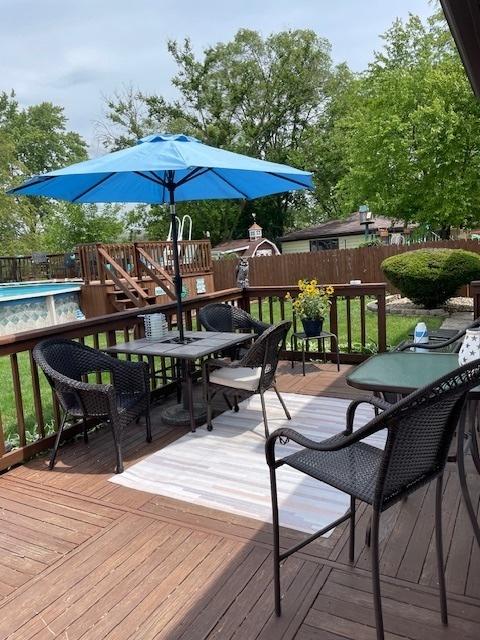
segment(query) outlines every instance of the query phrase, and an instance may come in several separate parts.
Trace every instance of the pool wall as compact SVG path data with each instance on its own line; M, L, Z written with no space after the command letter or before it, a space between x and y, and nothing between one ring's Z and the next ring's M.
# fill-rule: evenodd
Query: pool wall
M33 329L39 329L44 327L76 320L76 312L79 308L79 291L70 291L66 292L48 292L44 295L11 300L0 301L0 336L12 334Z

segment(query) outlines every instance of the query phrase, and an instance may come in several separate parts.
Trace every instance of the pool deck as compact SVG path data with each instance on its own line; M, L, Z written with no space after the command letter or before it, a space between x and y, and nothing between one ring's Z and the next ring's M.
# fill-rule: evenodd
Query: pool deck
M347 531L339 526L329 538L322 538L286 561L282 573L284 615L278 619L272 614L271 561L271 526L254 520L118 486L110 482L113 458L111 435L106 428L92 432L89 444L69 443L61 448L56 469L49 473L45 455L0 476L2 503L0 518L0 638L123 640L214 640L375 640L368 551L364 543L369 511L363 506L357 512L357 547L353 566L348 563ZM444 536L450 625L445 628L440 623L433 534L433 486L427 486L387 512L382 520L381 570L386 637L392 640L464 640L480 638L480 550L475 546L460 496L456 466L449 464L444 485ZM355 398L362 394L346 386L344 375L350 368L343 364L339 375L334 365L307 365L307 377L301 375L299 365L292 371L288 362L280 366L279 386L282 391L319 396ZM142 428L130 428L124 445L127 467L154 451L167 446L186 432L162 424L157 406L153 413L154 441L146 445ZM469 478L477 507L480 494L480 481L470 468ZM281 538L288 543L299 540L303 534L284 529Z

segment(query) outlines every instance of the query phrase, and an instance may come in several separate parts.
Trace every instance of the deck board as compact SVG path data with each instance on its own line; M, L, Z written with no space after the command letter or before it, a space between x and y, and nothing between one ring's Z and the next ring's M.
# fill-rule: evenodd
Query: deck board
M363 540L370 516L364 504L358 507L355 565L348 564L348 536L345 527L338 527L329 538L323 538L287 560L282 570L283 614L280 620L273 616L271 526L260 521L108 483L114 460L111 435L105 428L92 432L89 443L66 443L60 450L56 470L49 473L45 455L0 476L0 638L13 640L76 639L145 640L149 638L169 640L335 640L375 638L368 551ZM456 466L448 465L444 486L444 532L450 624L446 629L440 624L433 525L433 487L424 488L382 516L381 566L386 635L388 639L449 640L480 637L480 552L474 543L461 501ZM279 386L282 391L353 399L362 395L346 385L344 376L350 367L343 366L339 376L334 366L308 364L305 379L298 363L292 372L289 362L280 366ZM145 443L142 423L128 431L124 456L128 466L186 433L161 424L157 407L153 413L154 443ZM480 481L470 468L469 478L480 516ZM283 529L282 544L287 546L303 538L300 532Z

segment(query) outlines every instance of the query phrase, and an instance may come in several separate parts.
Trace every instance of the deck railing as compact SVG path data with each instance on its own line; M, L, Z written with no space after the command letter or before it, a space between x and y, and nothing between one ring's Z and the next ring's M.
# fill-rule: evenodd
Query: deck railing
M47 254L47 262L43 264L36 264L33 260L31 255L17 256L0 256L0 283L15 282L20 282L32 280L57 279L68 278L76 278L80 277L80 266L79 262L71 258L71 254L56 253L52 254Z
M159 312L166 314L170 327L176 324L176 304L171 302L70 323L6 336L0 338L0 371L3 391L0 397L0 471L51 447L59 424L59 407L42 372L38 371L31 351L40 340L53 336L76 339L96 348L100 348L143 336L143 324L141 314ZM338 335L342 348L341 361L347 363L358 362L366 358L371 350L385 351L386 347L385 303L385 284L372 284L359 286L337 285L327 326ZM257 317L272 323L292 318L294 328L300 328L285 297L288 291L292 296L298 291L296 287L256 287L244 290L236 288L190 298L184 301L184 322L187 329L199 329L198 310L211 302L225 302L241 306ZM151 387L155 394L168 392L173 374L171 361L167 358L157 358L149 363L157 373L151 376ZM379 311L378 315L366 311L366 304L369 299L377 300ZM76 432L76 426L66 429L66 437ZM297 350L284 356L299 358ZM101 381L101 376L95 374L90 381Z
M98 253L99 246L132 277L140 279L145 275L142 266L145 252L170 275L173 273L173 263L172 242L151 242L87 244L78 245L77 250L82 274L85 284L95 281L105 281L104 271L101 267L103 258ZM182 275L189 275L209 272L212 268L210 240L179 241L179 256ZM143 252L137 251L142 248Z

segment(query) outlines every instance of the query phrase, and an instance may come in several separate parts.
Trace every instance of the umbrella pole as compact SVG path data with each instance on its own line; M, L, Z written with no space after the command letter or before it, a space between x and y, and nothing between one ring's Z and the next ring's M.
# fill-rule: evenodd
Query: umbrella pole
M182 301L182 279L180 269L178 242L178 233L176 211L175 205L174 190L170 188L170 210L172 229L172 242L174 265L174 280L176 297L177 313L177 327L179 331L179 336L180 342L184 342L183 310Z

